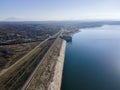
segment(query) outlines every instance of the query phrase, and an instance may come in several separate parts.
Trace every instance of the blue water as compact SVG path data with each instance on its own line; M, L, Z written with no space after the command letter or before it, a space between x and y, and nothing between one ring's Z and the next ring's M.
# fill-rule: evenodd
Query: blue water
M82 29L81 32L78 33L73 36L73 40L72 43L67 43L66 54L64 67L63 78L62 86L62 90L120 90L120 26L116 25L114 26L106 26L95 28Z

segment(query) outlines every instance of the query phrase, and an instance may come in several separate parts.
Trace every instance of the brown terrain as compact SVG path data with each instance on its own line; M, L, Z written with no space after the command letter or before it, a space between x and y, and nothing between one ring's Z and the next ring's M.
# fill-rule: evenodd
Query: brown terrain
M10 45L0 46L0 66L1 66L0 70L5 69L3 68L7 68L13 64L26 54L31 50L37 45L41 42L32 42L30 43L18 44L14 45Z
M15 23L10 22L6 22L2 23L1 21L0 26L0 73L1 71L2 70L8 68L16 62L22 57L30 51L41 42L46 39L58 32L61 29L57 26L52 24L53 25L45 24L39 24L23 23L15 22Z

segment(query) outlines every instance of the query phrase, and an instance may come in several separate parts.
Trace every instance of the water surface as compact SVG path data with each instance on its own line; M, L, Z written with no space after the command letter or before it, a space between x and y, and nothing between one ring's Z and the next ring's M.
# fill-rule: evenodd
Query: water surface
M63 90L120 90L120 26L116 25L117 26L106 26L95 28L82 29L81 32L78 33L73 36L73 40L72 43L67 43L66 55L65 60L63 76L62 89Z

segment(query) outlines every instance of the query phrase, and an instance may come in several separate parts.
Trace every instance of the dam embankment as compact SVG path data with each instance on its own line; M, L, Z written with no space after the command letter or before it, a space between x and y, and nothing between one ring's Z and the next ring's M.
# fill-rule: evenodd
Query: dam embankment
M30 78L26 83L22 90L60 90L61 87L62 77L64 62L65 53L66 47L66 41L59 38L57 38L46 54L42 60L42 62L38 65L36 69L33 73Z
M60 54L58 58L57 57L57 62L55 66L54 75L53 80L49 86L49 89L47 90L60 90L61 86L62 78L63 68L64 64L64 60L66 47L66 41L63 40L60 51Z

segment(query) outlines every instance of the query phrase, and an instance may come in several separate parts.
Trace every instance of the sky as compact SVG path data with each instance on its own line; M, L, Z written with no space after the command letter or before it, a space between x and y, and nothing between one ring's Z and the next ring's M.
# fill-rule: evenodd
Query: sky
M7 20L11 19L26 20L36 21L57 20L120 20L120 0L0 0L0 20Z

